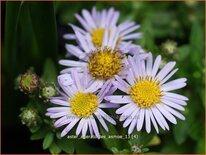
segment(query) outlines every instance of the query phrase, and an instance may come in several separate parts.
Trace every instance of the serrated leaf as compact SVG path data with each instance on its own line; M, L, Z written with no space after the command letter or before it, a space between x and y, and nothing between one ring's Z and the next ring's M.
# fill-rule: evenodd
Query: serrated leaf
M50 153L55 154L59 154L61 152L61 148L54 142L50 145L49 149Z
M43 141L43 149L45 149L49 148L52 143L54 138L54 134L52 132L48 132L45 137Z

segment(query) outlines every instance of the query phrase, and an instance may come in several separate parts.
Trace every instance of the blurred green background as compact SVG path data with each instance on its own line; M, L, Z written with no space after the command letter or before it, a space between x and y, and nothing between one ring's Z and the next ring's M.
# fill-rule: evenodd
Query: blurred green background
M74 17L74 13L80 13L83 8L91 10L92 6L96 6L99 9L113 7L121 12L121 14L119 22L129 19L141 24L140 30L145 36L140 40L135 41L148 51L151 51L155 56L159 54L163 55L164 61L177 61L177 67L180 69L174 77L186 77L189 85L179 92L189 98L188 105L184 113L186 117L186 121L178 121L177 125L171 127L171 131L162 133L158 137L160 141L154 145L148 146L150 153L204 153L205 139L205 130L204 111L205 107L204 94L204 81L205 77L204 58L205 28L204 24L205 20L204 14L205 2L187 1L189 2L2 2L2 26L1 24L2 32L2 50L2 97L2 153L49 153L41 148L41 141L29 141L30 131L21 124L18 116L20 112L20 107L25 106L28 101L28 97L20 92L15 90L15 79L20 73L24 73L31 65L39 75L47 74L47 80L54 81L61 68L58 64L58 60L64 57L66 53L64 46L66 42L61 36L66 33L72 32L71 28L66 24L71 23L80 25ZM105 142L107 144L100 148L98 153L112 153L111 148L113 143ZM95 153L91 151L88 152L80 147L76 151L77 153ZM126 146L121 148L115 149L116 153L120 152L125 149L131 149ZM88 148L93 147L88 145Z

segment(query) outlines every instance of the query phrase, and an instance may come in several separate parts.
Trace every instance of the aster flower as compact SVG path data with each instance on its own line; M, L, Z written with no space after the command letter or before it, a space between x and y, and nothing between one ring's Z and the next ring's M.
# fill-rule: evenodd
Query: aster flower
M62 65L70 67L70 68L65 69L60 73L70 73L70 72L74 67L78 72L82 72L86 69L89 73L95 80L99 80L106 81L114 78L114 75L118 75L123 76L125 72L127 64L125 54L129 52L132 53L137 51L137 50L141 52L142 54L143 50L138 46L132 46L130 42L126 44L120 48L116 48L116 45L118 41L119 32L118 28L114 27L113 28L109 30L105 30L101 47L97 48L94 45L89 39L89 35L83 36L79 31L75 31L77 38L78 42L79 42L82 49L77 46L72 45L70 44L66 44L66 48L68 52L74 55L80 59L80 61L66 60L61 60L58 62ZM144 57L144 54L140 56Z
M62 96L50 98L50 102L54 104L61 106L55 107L51 107L47 109L46 115L53 119L58 119L53 125L57 128L62 126L67 125L61 133L61 137L65 136L77 123L78 125L76 131L76 135L82 134L84 137L89 129L91 135L95 135L96 137L100 137L99 129L98 128L96 118L107 132L109 130L105 122L105 120L113 124L117 123L107 114L101 109L106 108L113 108L117 106L110 103L103 103L103 99L106 94L111 92L109 92L112 83L108 83L103 84L103 82L95 81L90 78L86 71L82 74L83 73L78 73L74 70L69 74L63 74L58 77L58 82L64 92L59 92Z
M172 62L167 63L162 69L158 71L160 65L161 59L160 55L156 58L153 65L153 60L151 52L149 53L147 58L141 61L138 56L134 57L129 57L128 59L129 65L132 67L128 70L128 74L125 81L118 76L116 76L116 81L112 83L119 89L128 95L116 95L106 96L105 100L118 104L126 104L115 111L117 114L121 114L120 121L124 121L123 127L129 127L128 132L130 135L136 126L137 131L141 130L144 123L147 132L150 133L151 131L151 125L152 123L157 133L159 133L158 124L164 131L165 129L169 130L168 124L166 120L170 121L171 123L176 124L177 122L175 116L181 120L185 120L185 117L178 111L184 111L185 102L188 98L179 94L170 91L176 90L182 88L186 86L186 78L181 78L177 79L167 82L175 73L179 69L173 69L176 63Z
M134 31L138 29L141 26L130 21L126 21L122 23L117 26L117 22L119 18L120 13L113 8L111 8L107 10L105 8L102 12L97 11L95 7L94 6L91 12L91 13L87 10L83 9L82 12L82 16L78 15L80 14L75 14L75 16L80 23L82 25L83 29L74 25L70 24L69 25L74 29L72 30L80 32L83 36L89 34L90 41L92 42L95 47L101 47L102 45L103 36L105 29L109 30L112 34L111 28L114 27L118 27L120 31L118 35L118 44L121 45L127 43L124 41L130 40L137 39L141 38L142 34L140 33L134 33ZM67 34L63 36L66 39L77 39L77 36L74 34Z

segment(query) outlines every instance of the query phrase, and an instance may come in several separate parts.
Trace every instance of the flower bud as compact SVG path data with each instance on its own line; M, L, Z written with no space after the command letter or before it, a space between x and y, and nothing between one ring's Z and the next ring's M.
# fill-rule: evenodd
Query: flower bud
M33 127L37 126L38 123L40 123L40 117L37 110L31 107L25 107L21 108L21 110L22 111L19 116L21 120L22 124L26 125L28 127Z
M40 97L41 97L47 100L51 97L53 97L57 95L57 92L54 85L52 84L50 84L46 83L45 85L41 87L40 92Z
M149 149L148 148L144 148L143 145L140 145L136 144L132 146L131 149L133 153L137 154L141 154L149 151Z
M176 42L171 40L167 40L167 41L163 43L161 47L162 47L162 51L168 54L175 54L177 51L177 43Z
M21 90L27 93L31 93L36 90L39 86L40 83L39 78L35 73L31 72L27 72L22 75L21 76L20 83L19 85Z

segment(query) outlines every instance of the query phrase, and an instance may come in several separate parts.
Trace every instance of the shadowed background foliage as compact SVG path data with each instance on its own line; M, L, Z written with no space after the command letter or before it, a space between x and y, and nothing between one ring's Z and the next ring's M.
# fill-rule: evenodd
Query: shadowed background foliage
M28 129L22 125L18 116L20 112L20 107L25 106L28 101L28 97L15 89L15 79L20 73L24 73L29 67L34 67L35 71L38 75L44 75L48 81L54 81L61 68L58 64L58 60L66 55L66 51L64 46L66 42L61 36L66 33L72 32L71 28L66 24L71 23L80 25L74 17L74 13L80 13L82 8L91 9L94 5L99 9L108 8L112 6L121 12L120 22L129 19L141 24L140 30L144 35L142 39L135 41L148 51L151 51L155 56L159 54L163 55L165 61L176 61L179 69L175 77L186 77L188 80L188 86L179 92L188 97L189 101L184 114L186 117L186 121L178 121L178 124L170 127L171 131L158 135L159 142L154 145L148 146L150 153L204 153L204 136L204 111L205 107L204 94L204 34L204 2L193 2L188 2L2 2L2 34L1 38L2 42L2 94L2 153L49 153L42 149L42 141L29 141L30 133ZM92 144L83 148L84 143L79 143L80 146L76 149L75 153L92 153L96 152ZM99 153L113 153L110 149L114 145L108 141L105 141L103 146L99 143ZM168 40L173 41L174 50L168 50ZM125 147L116 149L117 153L124 149L131 149Z

